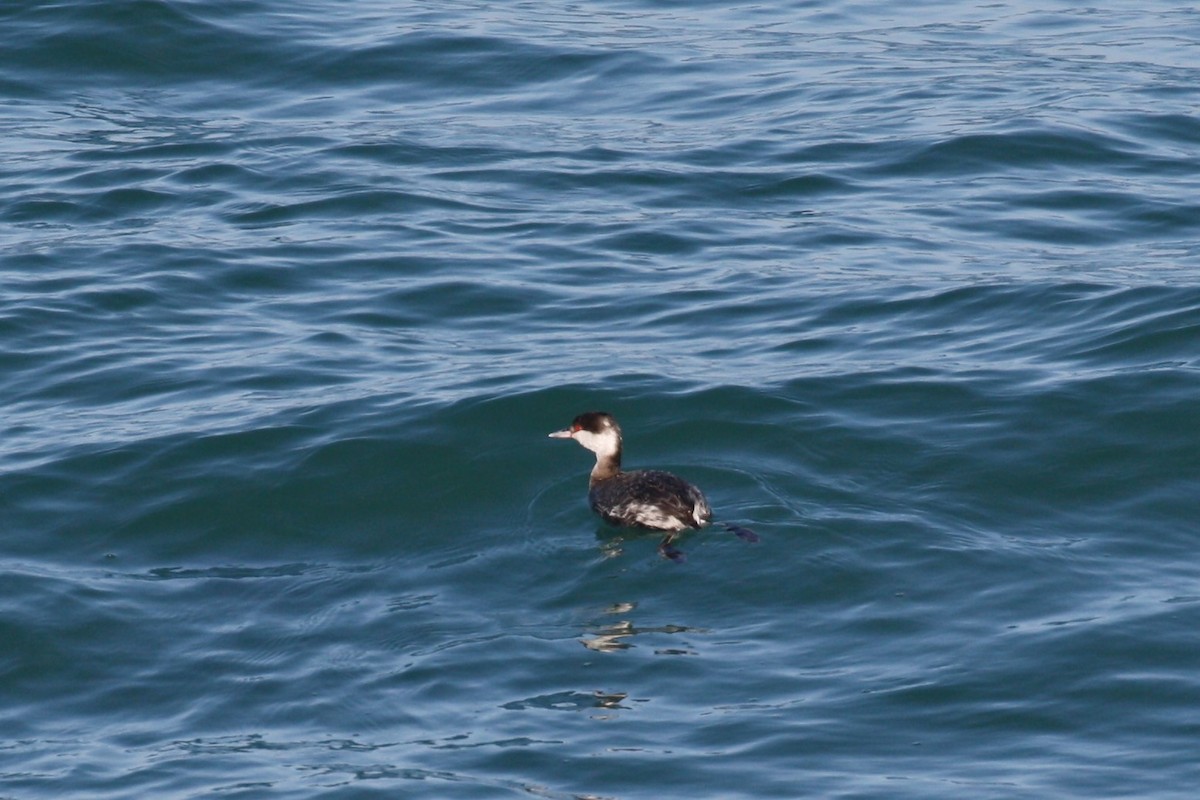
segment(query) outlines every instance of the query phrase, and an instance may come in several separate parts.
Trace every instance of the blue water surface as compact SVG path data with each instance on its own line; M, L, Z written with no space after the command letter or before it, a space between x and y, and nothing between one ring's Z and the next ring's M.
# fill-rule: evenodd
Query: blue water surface
M600 2L596 4L74 0L0 5L0 624L0 799L57 798L1026 798L1188 798L1200 779L1200 82L1200 11L1182 4ZM754 529L756 544L714 527L681 539L682 562L660 558L656 536L604 527L584 501L591 453L545 436L591 408L612 411L626 430L626 465L672 469L703 486L720 519Z

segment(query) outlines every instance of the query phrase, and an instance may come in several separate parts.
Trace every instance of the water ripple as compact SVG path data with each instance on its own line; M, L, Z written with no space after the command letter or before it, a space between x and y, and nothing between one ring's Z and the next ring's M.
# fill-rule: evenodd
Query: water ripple
M0 147L0 388L6 401L0 439L0 718L0 768L8 793L25 798L435 792L572 798L687 796L959 797L1134 795L1183 800L1195 784L1196 472L1200 333L1196 13L1164 2L1125 8L1030 8L1008 5L619 4L607 7L296 3L133 1L0 6L4 137ZM545 438L588 408L608 408L625 426L627 466L674 469L701 484L721 519L753 528L757 545L711 529L684 535L685 564L658 558L656 538L599 526L585 503L590 454Z

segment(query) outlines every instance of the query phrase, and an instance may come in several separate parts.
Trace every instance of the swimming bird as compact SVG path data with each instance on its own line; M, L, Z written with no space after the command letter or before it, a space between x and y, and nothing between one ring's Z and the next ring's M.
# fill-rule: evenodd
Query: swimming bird
M599 410L576 415L570 427L548 434L552 438L570 438L596 454L596 462L590 474L588 499L591 509L607 523L620 527L638 527L667 533L659 549L665 556L677 560L683 556L671 544L683 530L704 528L712 521L711 507L699 488L672 473L656 470L622 471L621 466L623 442L621 428L611 414ZM757 540L753 533L739 526L727 525L727 528L743 538Z

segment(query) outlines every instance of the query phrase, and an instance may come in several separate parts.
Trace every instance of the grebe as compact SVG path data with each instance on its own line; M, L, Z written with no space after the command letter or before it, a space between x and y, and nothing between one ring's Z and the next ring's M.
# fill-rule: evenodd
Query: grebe
M596 462L590 474L588 499L592 510L608 523L619 527L638 527L667 532L659 550L667 557L678 560L683 555L670 546L681 531L706 527L712 520L711 508L699 488L671 473L654 470L639 470L626 472L621 470L622 432L615 419L609 413L593 411L577 415L569 428L548 434L552 438L570 438L596 454ZM725 525L729 530L751 541L758 540L756 535L741 526Z

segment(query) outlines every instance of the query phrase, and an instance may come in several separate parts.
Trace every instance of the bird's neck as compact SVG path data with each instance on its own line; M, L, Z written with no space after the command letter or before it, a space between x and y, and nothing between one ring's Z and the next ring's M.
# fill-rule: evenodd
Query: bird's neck
M589 485L614 477L621 472L621 451L619 445L616 449L605 451L597 451L596 456L596 463L590 475Z

